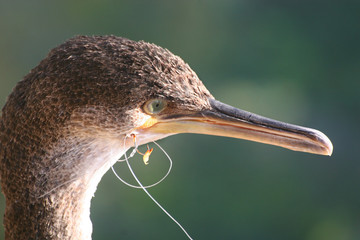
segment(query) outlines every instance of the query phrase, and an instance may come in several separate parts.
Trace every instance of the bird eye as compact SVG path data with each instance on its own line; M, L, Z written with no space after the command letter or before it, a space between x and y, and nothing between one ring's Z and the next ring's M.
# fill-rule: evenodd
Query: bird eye
M166 101L161 99L154 99L147 102L144 107L145 112L149 114L157 114L161 112L161 111L165 109L166 105Z

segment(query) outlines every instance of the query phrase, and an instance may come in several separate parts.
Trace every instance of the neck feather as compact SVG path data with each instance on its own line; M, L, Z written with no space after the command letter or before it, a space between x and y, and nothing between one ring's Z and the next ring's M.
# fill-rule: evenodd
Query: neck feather
M88 139L85 141L65 141L58 144L44 155L39 158L29 159L31 162L35 159L39 160L38 164L31 164L29 168L34 169L34 165L36 165L36 171L31 171L27 173L33 176L25 176L21 180L20 186L25 186L20 190L6 188L6 210L4 220L6 239L91 239L92 230L92 226L90 218L90 207L91 199L94 195L96 188L102 177L107 171L124 153L127 148L121 140L97 139ZM42 164L51 162L56 164Z

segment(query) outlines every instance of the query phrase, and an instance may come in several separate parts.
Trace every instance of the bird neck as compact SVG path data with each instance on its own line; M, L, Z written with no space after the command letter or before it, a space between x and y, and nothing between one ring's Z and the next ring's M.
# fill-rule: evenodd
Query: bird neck
M59 143L51 150L39 158L37 157L31 157L26 161L30 165L24 170L28 176L18 179L18 186L24 186L17 189L10 186L5 186L4 192L6 196L6 210L4 220L6 239L91 239L92 229L92 224L90 218L90 206L91 200L102 177L106 172L121 156L126 151L120 140L97 139L92 140L82 141L77 140L71 141L67 140ZM35 164L30 161L38 161Z

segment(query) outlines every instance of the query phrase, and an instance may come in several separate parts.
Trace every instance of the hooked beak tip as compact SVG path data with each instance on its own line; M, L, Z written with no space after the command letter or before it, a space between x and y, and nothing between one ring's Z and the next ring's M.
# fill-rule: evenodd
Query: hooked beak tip
M320 143L321 141L324 149L324 155L326 155L331 156L333 152L333 145L329 138L324 134L322 132L315 130L313 131L317 131L316 132L318 136L317 137L319 140Z

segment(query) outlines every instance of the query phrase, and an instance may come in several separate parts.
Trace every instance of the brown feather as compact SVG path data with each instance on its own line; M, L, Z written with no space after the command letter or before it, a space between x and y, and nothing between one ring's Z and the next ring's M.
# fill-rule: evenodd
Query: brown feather
M91 232L85 232L80 225L91 220L82 218L89 214L90 200L98 182L113 162L104 162L103 158L112 158L123 153L115 148L120 148L125 135L134 128L140 126L143 120L141 106L151 98L164 98L168 100L169 108L164 114L176 113L176 109L199 110L210 107L207 98L211 96L197 76L184 61L167 50L150 43L132 41L124 38L112 36L78 36L53 49L44 60L17 84L4 106L0 123L0 174L2 190L6 198L6 211L4 219L6 239L70 239L91 238Z

